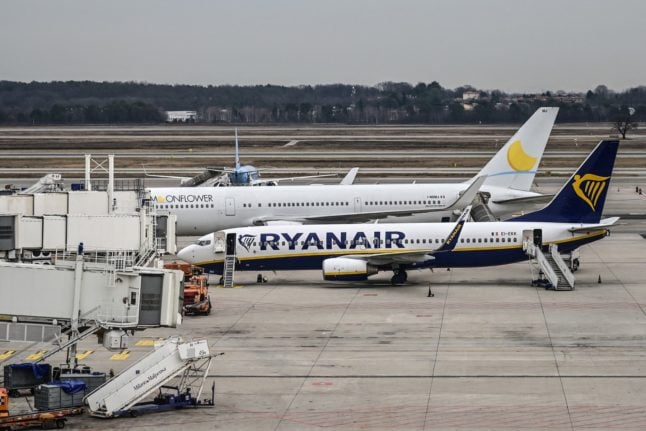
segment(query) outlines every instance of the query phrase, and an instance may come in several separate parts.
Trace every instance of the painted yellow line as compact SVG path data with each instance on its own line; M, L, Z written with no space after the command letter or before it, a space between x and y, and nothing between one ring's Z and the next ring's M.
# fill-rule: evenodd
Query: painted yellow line
M83 360L88 357L88 356L94 352L93 350L87 350L79 354L78 352L76 355L76 359L79 360Z
M146 338L140 340L136 342L135 346L148 347L153 347L156 342L164 340L161 338L154 339L150 338Z
M13 355L16 351L14 350L8 350L1 354L0 355L0 360L4 360L8 358Z
M112 355L110 359L113 360L124 360L128 358L130 354L130 351L126 349L118 353Z
M244 285L233 285L232 288L240 288L244 287ZM220 288L224 288L224 286L219 284L214 287Z
M40 359L48 351L44 350L43 351L39 351L28 356L24 359L31 361L34 361Z

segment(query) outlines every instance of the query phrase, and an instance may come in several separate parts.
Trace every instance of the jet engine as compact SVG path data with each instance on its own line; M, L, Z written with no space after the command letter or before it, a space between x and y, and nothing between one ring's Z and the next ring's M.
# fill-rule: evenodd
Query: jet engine
M356 259L340 257L341 258L331 258L323 261L323 279L329 281L361 281L366 280L369 276L377 273L378 271L376 267L360 259Z

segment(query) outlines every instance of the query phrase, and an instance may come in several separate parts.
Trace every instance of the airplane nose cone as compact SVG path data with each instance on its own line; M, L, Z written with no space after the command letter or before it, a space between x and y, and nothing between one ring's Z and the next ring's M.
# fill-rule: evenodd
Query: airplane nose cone
M194 263L194 247L195 246L191 245L184 248L177 253L177 257L182 260L188 263Z

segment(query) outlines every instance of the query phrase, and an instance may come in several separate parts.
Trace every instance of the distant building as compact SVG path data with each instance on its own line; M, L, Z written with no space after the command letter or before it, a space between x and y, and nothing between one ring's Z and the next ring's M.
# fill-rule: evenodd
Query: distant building
M166 122L196 122L197 118L197 111L166 111Z
M464 92L462 96L463 101L469 101L478 100L480 97L480 93L477 91L468 90Z

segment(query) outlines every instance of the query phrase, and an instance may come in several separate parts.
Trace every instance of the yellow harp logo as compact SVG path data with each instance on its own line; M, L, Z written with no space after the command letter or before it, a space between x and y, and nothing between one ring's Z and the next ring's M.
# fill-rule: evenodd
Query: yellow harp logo
M598 200L606 186L607 180L611 177L604 177L593 174L586 174L584 175L575 175L572 186L576 194L585 202L590 206L593 211L596 211L596 205Z

